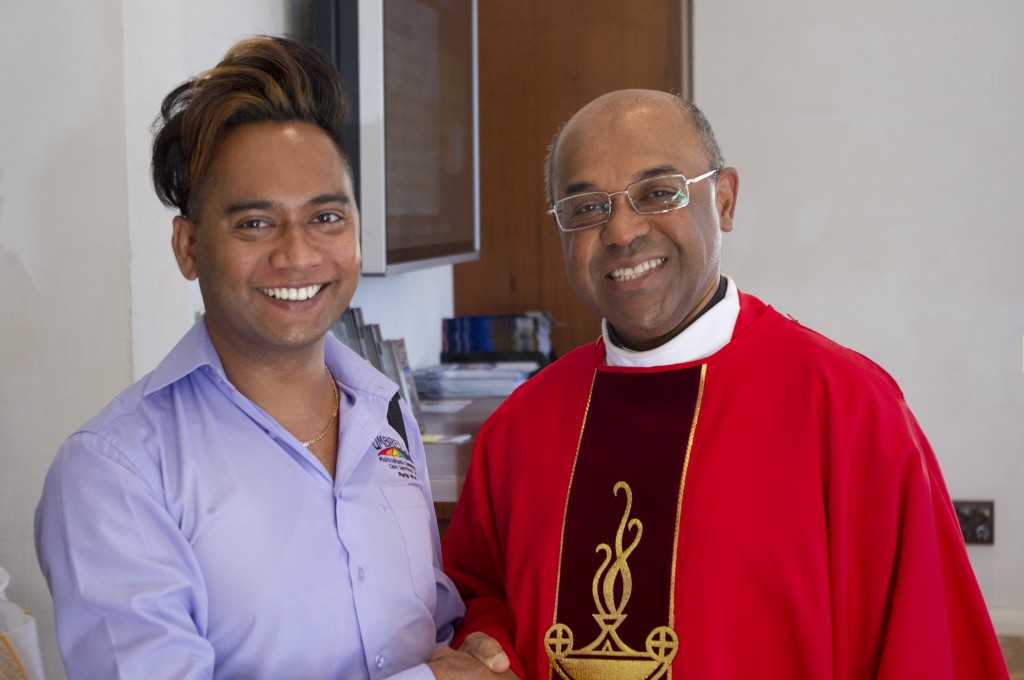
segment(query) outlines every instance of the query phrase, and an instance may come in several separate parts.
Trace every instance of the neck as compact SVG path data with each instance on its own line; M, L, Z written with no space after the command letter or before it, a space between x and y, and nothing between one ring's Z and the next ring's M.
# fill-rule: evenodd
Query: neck
M322 349L318 352L313 352L299 360L271 362L250 361L221 354L220 358L226 375L233 385L248 398L272 414L276 403L292 403L297 397L302 401L301 395L310 393L311 388L324 382L325 372L325 359Z
M325 359L325 342L323 338L314 343L297 347L255 348L220 332L207 318L207 331L228 379L239 391L266 410L270 411L266 404L273 403L276 395L289 391L307 389L323 379Z
M639 352L648 351L661 346L675 338L724 298L728 289L727 279L719 274L716 285L710 288L692 312L675 328L670 332L662 336L647 340L627 340L617 333L611 323L607 324L609 339L617 346L629 350Z
M317 438L327 428L326 434L307 447L333 478L338 445L337 424L334 413L337 395L333 378L325 368L325 342L323 338L313 345L286 351L265 352L257 355L234 351L210 335L229 381L244 395L267 413L301 442Z
M323 418L317 409L334 393L325 369L324 339L313 345L286 351L251 353L239 351L229 343L220 342L211 332L210 337L221 361L226 377L238 390L292 432L318 431L317 422L322 428ZM299 434L300 440L306 438Z

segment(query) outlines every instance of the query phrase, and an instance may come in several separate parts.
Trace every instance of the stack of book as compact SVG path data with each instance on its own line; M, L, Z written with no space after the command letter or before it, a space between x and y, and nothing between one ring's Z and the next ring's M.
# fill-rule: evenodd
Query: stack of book
M418 423L423 424L422 410L413 375L408 359L404 339L383 339L379 324L364 324L362 310L358 307L349 307L332 326L332 333L351 349L364 358L399 386L402 397L412 409Z
M531 311L520 314L498 314L461 316L442 320L442 363L449 363L512 360L536 360L546 364L551 354L550 328L553 320L546 312Z
M538 362L531 361L519 362L495 362L449 363L415 370L414 374L417 391L425 397L442 399L488 397L505 397L541 367Z

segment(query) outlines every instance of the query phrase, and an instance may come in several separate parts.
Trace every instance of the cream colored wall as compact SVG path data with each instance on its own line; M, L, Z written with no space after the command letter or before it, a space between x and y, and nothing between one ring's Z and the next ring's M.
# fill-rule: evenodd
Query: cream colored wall
M113 0L85 3L51 0L43 4L3 2L0 12L0 256L0 562L13 576L8 596L38 616L48 679L64 678L55 644L50 600L32 548L32 517L47 467L62 440L136 378L151 370L191 323L201 305L197 289L180 278L169 247L171 212L157 202L149 181L150 127L164 94L187 77L215 63L232 42L248 34L293 32L300 19L303 0L179 0L175 1ZM452 311L450 266L388 280L363 280L359 294L369 320L381 323L388 336L406 336L414 366L435 362L440 348L440 317Z
M998 629L1024 635L1024 367L1021 360L1024 331L1024 207L1019 194L1024 175L1024 42L1020 41L1024 4L1016 1L880 0L852 3L740 0L717 2L694 0L694 97L715 125L729 162L739 168L741 180L736 229L724 239L725 269L741 286L812 327L874 358L897 379L935 449L953 498L996 500L996 545L970 548L971 559Z
M47 465L61 441L131 380L131 301L128 278L129 252L125 153L120 2L112 1L93 3L56 0L41 4L4 2L0 33L0 245L0 507L0 561L13 577L8 596L37 615L44 644L46 674L51 679L63 677L55 651L50 601L32 547L32 516Z

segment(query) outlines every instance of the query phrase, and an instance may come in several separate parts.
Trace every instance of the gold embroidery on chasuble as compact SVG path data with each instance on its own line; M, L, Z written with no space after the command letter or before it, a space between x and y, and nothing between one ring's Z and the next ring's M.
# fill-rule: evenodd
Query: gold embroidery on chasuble
M705 378L704 365L668 371L644 372L596 371L577 449L564 516L554 620L543 641L550 661L549 678L565 680L654 680L671 678L671 666L680 646L674 627L675 563L683 489Z

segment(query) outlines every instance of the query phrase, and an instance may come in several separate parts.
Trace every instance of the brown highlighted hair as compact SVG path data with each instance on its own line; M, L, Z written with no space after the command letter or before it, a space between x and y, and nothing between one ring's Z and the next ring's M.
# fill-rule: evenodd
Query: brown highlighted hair
M268 121L302 121L317 125L330 137L347 163L347 158L342 149L342 132L348 117L348 105L338 73L314 47L289 38L256 35L236 43L217 66L179 85L164 98L156 125L152 154L152 176L158 198L169 207L176 207L184 217L197 215L197 191L201 186L220 141L232 130L243 125Z

